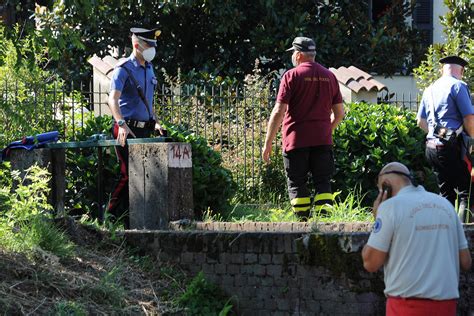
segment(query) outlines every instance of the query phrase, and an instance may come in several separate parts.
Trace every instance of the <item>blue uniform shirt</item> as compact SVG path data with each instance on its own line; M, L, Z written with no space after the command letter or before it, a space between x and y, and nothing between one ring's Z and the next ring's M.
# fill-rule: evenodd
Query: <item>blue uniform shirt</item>
M468 115L474 114L474 109L472 105L468 88L466 83L451 76L442 76L424 91L417 116L419 118L426 119L428 123L428 127L429 131L427 137L429 139L434 139L433 134L434 127L433 116L431 113L433 107L437 124L455 130L459 128L463 123L463 118ZM433 106L429 103L433 102Z
M141 121L148 121L150 118L146 106L139 95L136 87L133 82L129 77L127 71L122 67L126 67L129 70L143 90L150 107L150 113L153 117L153 97L157 82L151 63L146 62L145 66L141 66L135 56L132 54L125 62L119 63L123 66L117 66L114 70L110 86L110 90L116 90L121 91L121 95L119 99L119 104L122 116L126 119L131 119Z

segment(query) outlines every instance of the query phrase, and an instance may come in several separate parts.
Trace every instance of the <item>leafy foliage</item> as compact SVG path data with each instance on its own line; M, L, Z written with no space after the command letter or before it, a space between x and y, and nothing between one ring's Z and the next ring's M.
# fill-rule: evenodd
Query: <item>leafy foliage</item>
M199 272L193 279L184 292L178 300L178 305L186 308L186 315L216 315L223 316L228 315L233 306L229 304L229 300L222 295L222 291L215 285L206 280L203 273Z
M56 65L64 75L69 75L80 67L87 68L86 58L94 54L103 55L113 46L122 54L130 44L128 36L129 28L138 24L153 27L158 23L163 32L158 42L157 60L169 71L175 74L178 68L187 73L194 70L219 75L232 75L241 78L250 71L254 60L260 57L267 62L265 66L268 70L279 70L290 63L289 56L281 53L289 46L296 35L308 35L315 38L318 49L318 59L324 64L333 66L352 65L383 74L391 74L412 69L412 61L416 62L422 48L419 44L417 32L404 22L413 9L409 1L394 0L381 17L371 19L368 1L349 1L345 0L329 1L280 1L268 0L252 1L248 0L214 1L145 1L140 2L129 0L52 0L47 2L47 10L37 8L35 18L41 27L39 31L48 47L49 57L62 61Z
M49 175L47 171L36 166L27 169L24 178L21 178L19 172L15 171L10 173L8 164L3 164L0 173L3 178L8 178L10 179L1 181L10 185L0 187L0 246L15 252L23 252L31 255L37 252L48 251L60 257L67 257L73 254L73 246L64 233L55 227L51 220L52 215L48 212L52 209L47 200Z
M334 147L336 167L336 172L334 176L335 183L334 187L343 192L349 192L351 188L359 186L366 190L375 189L374 180L383 166L392 161L398 161L408 166L419 180L430 190L436 190L434 177L427 164L424 155L424 133L416 126L416 113L385 104L352 103L348 105L346 117L334 133ZM368 192L366 198L372 202L377 192Z
M445 27L444 32L450 37L454 37L458 34L461 34L466 37L473 39L474 37L474 30L472 26L474 22L474 2L467 0L444 0L444 4L448 9L446 14L440 17L441 21L441 24Z
M54 111L59 108L59 104L63 97L62 88L62 82L53 76L50 72L44 70L39 66L44 62L45 48L39 45L35 35L21 36L19 27L13 29L11 36L7 36L4 27L0 25L0 84L3 96L0 100L0 124L2 128L0 132L0 147L4 147L8 142L27 136L50 130L59 130L60 121ZM50 92L53 86L58 93Z

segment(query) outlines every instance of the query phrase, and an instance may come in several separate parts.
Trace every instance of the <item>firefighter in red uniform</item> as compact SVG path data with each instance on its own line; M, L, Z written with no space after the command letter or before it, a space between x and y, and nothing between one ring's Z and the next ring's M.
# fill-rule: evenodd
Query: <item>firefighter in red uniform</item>
M293 211L303 220L308 220L313 202L316 213L323 215L326 211L325 205L332 205L333 197L330 181L334 171L334 160L332 146L332 132L344 118L344 110L342 98L337 80L334 74L320 64L315 62L316 48L313 40L306 37L296 37L288 51L292 51L292 62L294 67L284 74L281 81L276 102L269 120L265 142L262 155L263 160L269 162L273 142L282 122L283 156L287 178L289 195ZM307 186L309 172L311 173L315 189L314 202Z

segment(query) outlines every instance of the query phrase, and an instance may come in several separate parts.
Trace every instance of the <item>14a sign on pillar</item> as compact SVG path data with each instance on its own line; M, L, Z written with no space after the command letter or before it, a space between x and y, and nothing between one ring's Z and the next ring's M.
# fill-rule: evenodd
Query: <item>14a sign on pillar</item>
M173 143L169 151L168 163L170 168L192 168L192 156L191 145L186 143Z

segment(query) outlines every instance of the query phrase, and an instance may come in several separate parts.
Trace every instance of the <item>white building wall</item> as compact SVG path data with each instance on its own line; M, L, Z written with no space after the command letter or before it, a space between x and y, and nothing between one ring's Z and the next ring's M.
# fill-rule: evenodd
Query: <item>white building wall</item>
M444 16L448 11L448 9L443 0L433 0L433 43L445 43L446 41L446 37L443 31L443 27L440 22L440 16Z
M344 85L340 83L339 84L339 85L342 97L344 102L350 103L353 101L353 97L352 90L347 87Z
M388 89L390 94L395 92L397 99L402 100L402 99L407 100L415 100L418 94L421 94L416 85L416 81L413 75L406 76L400 75L394 75L391 77L387 77L375 75L374 79L386 85Z

